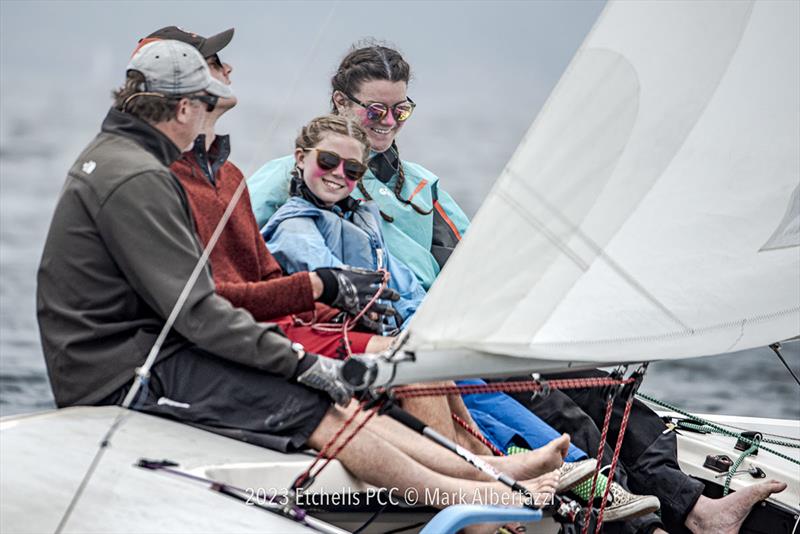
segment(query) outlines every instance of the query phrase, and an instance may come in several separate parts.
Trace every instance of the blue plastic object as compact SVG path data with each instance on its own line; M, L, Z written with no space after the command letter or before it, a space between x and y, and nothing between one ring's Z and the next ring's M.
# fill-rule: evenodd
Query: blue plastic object
M518 521L525 522L532 522L542 520L542 511L523 507L509 507L482 505L453 505L439 512L425 527L420 534L454 534L459 530L469 525L483 523L501 523Z

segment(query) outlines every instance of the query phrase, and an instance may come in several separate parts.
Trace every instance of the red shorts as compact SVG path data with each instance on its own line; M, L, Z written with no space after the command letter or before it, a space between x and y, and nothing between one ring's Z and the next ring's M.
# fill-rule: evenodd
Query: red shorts
M331 358L344 359L347 355L343 332L326 332L317 330L310 326L296 326L292 317L283 317L274 321L284 332L290 340L302 344L305 350L309 352L323 355ZM366 346L374 334L350 331L346 334L350 345L350 349L353 354L366 352Z

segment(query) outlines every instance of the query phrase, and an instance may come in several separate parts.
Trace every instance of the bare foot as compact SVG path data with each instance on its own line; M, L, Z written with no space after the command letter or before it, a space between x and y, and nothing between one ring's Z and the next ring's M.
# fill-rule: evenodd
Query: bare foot
M786 487L786 483L775 480L770 480L745 488L720 499L710 499L702 495L687 517L685 524L693 533L718 534L736 534L752 508L757 503L767 498L773 493L782 492Z
M530 480L560 467L568 451L570 440L569 435L564 434L538 449L523 453L501 457L486 458L493 466L517 480Z
M522 482L522 485L530 491L534 496L539 495L539 502L543 499L549 502L552 502L552 497L555 493L560 477L560 471L556 469L531 480L526 480Z

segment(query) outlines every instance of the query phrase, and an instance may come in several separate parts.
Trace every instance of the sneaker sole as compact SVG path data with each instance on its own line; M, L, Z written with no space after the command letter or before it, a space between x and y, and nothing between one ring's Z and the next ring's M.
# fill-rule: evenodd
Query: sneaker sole
M579 484L592 477L596 468L596 460L591 459L582 461L580 465L576 467L566 475L560 479L556 489L557 494L568 491Z
M619 507L606 508L604 512L604 522L610 522L632 519L655 512L660 508L660 503L657 497L653 496L643 496L643 498Z

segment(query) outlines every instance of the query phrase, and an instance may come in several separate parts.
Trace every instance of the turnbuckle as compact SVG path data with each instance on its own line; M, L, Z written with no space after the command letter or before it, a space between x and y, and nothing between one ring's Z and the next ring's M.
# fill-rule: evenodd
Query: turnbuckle
M621 392L621 396L626 402L632 400L642 383L650 362L644 362L629 376L633 379L633 382L624 385Z
M600 388L601 393L606 401L607 402L613 399L624 385L618 384L613 384L611 385L607 385ZM609 374L608 378L617 381L623 380L624 376L627 371L628 365L621 365L616 368Z
M538 373L532 373L531 377L533 382L538 385L539 389L535 390L531 396L530 401L532 402L538 398L545 398L551 393L552 389L550 385L547 380L541 379L541 375Z

